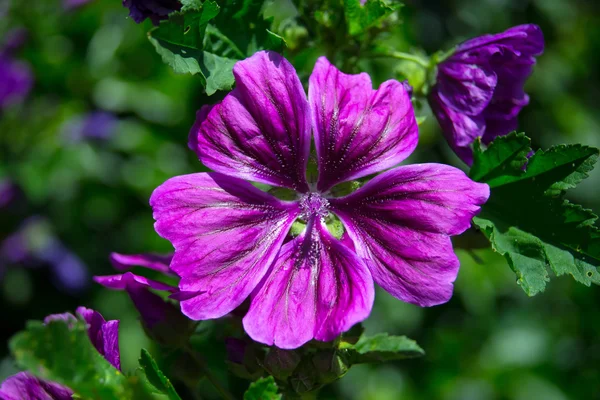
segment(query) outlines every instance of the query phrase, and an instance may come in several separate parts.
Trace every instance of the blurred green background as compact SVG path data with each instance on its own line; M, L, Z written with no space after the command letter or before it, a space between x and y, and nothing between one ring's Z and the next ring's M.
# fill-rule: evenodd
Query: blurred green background
M135 25L119 0L92 0L78 7L68 7L57 1L0 1L0 36L6 38L16 28L25 28L29 36L13 57L30 64L35 84L27 98L0 111L0 182L13 182L13 202L0 208L0 307L2 311L0 340L4 343L29 320L85 305L101 311L107 319L121 319L120 342L124 371L135 368L140 348L149 346L127 294L104 290L90 280L92 275L115 273L108 261L108 253L169 252L170 245L155 234L148 199L153 189L171 176L203 170L195 155L187 149L187 135L200 106L219 97L206 98L196 77L174 74L160 59L145 36L152 24ZM365 323L367 333L404 334L416 340L428 353L425 358L381 365L353 367L347 376L321 393L323 399L404 399L485 400L500 399L600 399L600 321L597 317L600 288L583 286L566 277L553 279L544 293L529 299L515 283L515 276L501 257L484 248L471 253L458 249L462 265L451 302L428 310L402 303L379 290L372 315ZM522 23L539 23L546 37L546 49L526 87L532 102L520 113L520 128L533 138L535 147L577 142L600 147L600 73L600 2L580 0L409 0L401 11L392 39L408 50L420 47L430 53L476 35L497 32ZM435 120L425 108L419 112L430 116L421 127L420 146L410 162L439 161L460 164L443 141ZM596 171L569 196L600 212L600 171ZM4 345L1 349L0 380L15 372ZM395 77L393 62L381 64L375 75L380 80ZM313 61L297 66L304 78L310 71ZM240 380L229 380L234 393L244 389ZM59 248L59 255L48 257L48 251Z

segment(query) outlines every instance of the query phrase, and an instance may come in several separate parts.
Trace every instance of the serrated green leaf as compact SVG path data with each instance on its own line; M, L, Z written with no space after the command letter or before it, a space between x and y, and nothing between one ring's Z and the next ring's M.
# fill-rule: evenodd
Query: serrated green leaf
M264 19L261 9L263 1L250 0L226 2L219 6L214 0L206 0L201 3L197 0L189 0L183 3L182 12L172 14L156 28L149 32L148 38L165 63L171 66L176 73L184 73L200 76L207 95L211 95L220 90L227 91L233 87L234 81L232 69L236 62L249 56L260 49L281 50L285 45L284 38L269 30L270 22Z
M265 378L261 378L254 382L250 384L249 388L244 394L243 400L279 400L282 396L278 392L278 388L273 377L269 376Z
M139 365L143 370L149 382L157 389L171 400L181 400L180 396L179 396L168 378L161 371L155 361L146 349L142 349L139 361Z
M26 369L33 374L42 378L60 383L72 389L83 399L99 399L116 400L133 398L135 390L131 382L119 371L112 366L94 347L88 337L85 322L81 321L74 322L54 321L46 325L38 321L29 321L25 330L17 334L10 340L9 347L18 365Z
M475 146L473 170L470 175L475 179L487 183L492 187L490 199L482 208L481 212L473 221L490 241L493 249L505 257L517 277L517 282L528 295L532 296L544 290L549 278L548 267L558 276L567 274L572 276L575 280L588 286L592 283L600 284L600 232L594 224L597 218L595 213L562 199L566 190L573 187L587 176L598 157L598 149L579 145L563 145L554 147L546 151L539 150L527 162L522 156L530 152L529 147L523 145L530 140L522 134L512 134L494 141L484 153L479 146Z
M527 155L530 151L530 139L522 133L516 133L514 132L508 135L498 137L490 147L485 152L482 150L480 141L478 139L474 144L473 165L470 171L469 176L474 180L481 182L486 182L491 188L500 185L512 176L519 176L523 174L522 166L527 162Z
M426 353L423 350L415 341L403 336L389 336L386 332L372 336L363 336L354 344L347 342L340 342L339 349L347 350L351 364L364 363L375 363L403 359L420 357Z
M401 7L401 4L394 2L389 4L381 0L367 0L365 4L361 5L360 0L344 0L344 12L347 23L349 32L352 35L358 35L377 23Z

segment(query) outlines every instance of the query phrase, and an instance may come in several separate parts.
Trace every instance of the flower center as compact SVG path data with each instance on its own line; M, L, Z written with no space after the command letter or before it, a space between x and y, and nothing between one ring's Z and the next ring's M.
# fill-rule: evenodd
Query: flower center
M329 201L317 193L312 193L304 194L301 198L299 202L301 212L300 216L304 221L308 221L312 217L323 219L327 217L329 212Z

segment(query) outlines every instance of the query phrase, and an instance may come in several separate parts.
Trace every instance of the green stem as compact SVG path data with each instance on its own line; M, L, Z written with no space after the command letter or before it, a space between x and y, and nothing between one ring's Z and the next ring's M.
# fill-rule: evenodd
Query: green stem
M188 346L185 347L185 348L189 355L190 355L200 368L209 382L213 385L223 400L235 400L232 394L228 390L224 388L218 380L210 371L205 365L203 360L198 357L195 351Z
M379 54L379 55L407 61L413 62L421 66L426 69L430 69L430 62L422 57L410 53L400 52L394 51L394 52Z

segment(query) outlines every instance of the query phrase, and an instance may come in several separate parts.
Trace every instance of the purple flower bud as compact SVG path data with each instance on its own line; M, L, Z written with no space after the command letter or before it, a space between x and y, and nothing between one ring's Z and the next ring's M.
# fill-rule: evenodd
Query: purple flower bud
M225 339L226 352L227 354L227 359L231 362L238 364L243 364L245 356L246 349L248 345L246 341L236 338L229 337Z
M116 368L120 370L120 355L118 339L118 332L119 320L114 320L106 321L99 312L83 307L78 307L76 312L88 325L87 330L89 338L96 349L100 354ZM76 322L77 318L70 313L63 313L61 314L53 314L49 315L44 319L44 323L48 324L54 321Z
M56 383L43 380L32 375L26 372L20 372L7 378L0 387L0 400L27 400L31 399L48 400L71 400L73 393L71 389Z
M453 55L438 65L437 81L429 96L429 102L451 147L464 162L470 165L472 161L471 145L477 137L481 137L484 144L488 144L497 136L506 135L517 128L517 116L521 109L530 102L523 89L526 80L531 73L537 57L543 52L544 44L543 34L538 26L530 24L513 27L502 33L477 37L459 45Z
M174 11L179 11L183 5L177 0L123 0L123 6L130 9L130 16L136 23L140 23L147 18L151 19L154 25L158 25L159 21L168 18L168 14Z
M164 300L156 294L151 292L150 289L166 291L173 293L177 290L175 287L134 274L129 271L122 275L102 276L97 276L93 279L98 283L110 289L119 290L125 290L129 295L134 304L141 316L141 320L149 335L164 344L178 344L182 338L186 338L191 327L190 322L187 318L183 316L177 307L169 302Z

